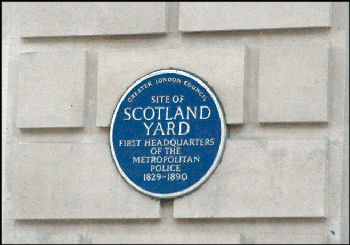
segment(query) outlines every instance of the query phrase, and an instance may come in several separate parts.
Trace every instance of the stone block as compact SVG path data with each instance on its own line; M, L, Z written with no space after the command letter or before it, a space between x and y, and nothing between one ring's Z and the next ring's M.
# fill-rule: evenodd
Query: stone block
M139 244L243 244L244 238L241 234L221 234L218 236L214 236L210 234L181 233L177 234L154 234L151 236L148 234L138 234L130 236L125 236L115 233L111 233L105 234L98 233L100 234L93 234L92 239L92 244L122 244L126 243Z
M259 51L260 58L259 59L259 121L263 123L288 122L328 122L328 57L329 47L328 43L315 42L314 44L272 45L266 45L261 47Z
M330 27L330 8L331 6L329 2L308 2L263 2L265 3L257 2L228 2L224 3L210 2L205 3L185 2L181 2L179 13L179 30L186 32L211 31L226 30L272 29L291 28Z
M327 211L326 193L328 142L324 139L294 140L227 140L223 158L217 169L207 182L195 192L174 201L174 218L237 218L260 217L327 217Z
M62 2L36 2L38 3L31 2L29 3L22 3L21 10L20 33L21 37L74 36L99 35L143 34L148 33L161 33L166 31L166 2L146 2L142 3L122 2Z
M9 192L15 207L10 212L10 217L14 219L116 219L159 218L159 202L139 193L123 181L111 157L108 144L77 144L53 143L39 144L14 144L8 145L6 165L6 172Z
M17 118L17 127L22 128L68 127L84 127L84 121L85 93L86 79L85 75L86 69L86 54L82 51L59 51L55 52L49 52L41 53L37 52L23 53L20 55L19 80L19 85L17 101L18 105Z
M65 220L47 220L43 221L39 220L3 220L3 230L2 243L5 244L84 244L83 235L83 230L82 226L77 225L77 222L70 222L70 223Z
M216 48L212 47L202 48L144 49L130 51L110 52L99 52L98 57L97 106L96 125L102 127L109 127L113 112L118 101L121 96L134 81L152 71L170 67L185 70L195 74L205 80L213 88L222 104L226 115L226 122L229 124L243 124L243 93L245 73L245 58L246 50L245 46L235 45L230 48ZM221 58L217 59L213 59L214 56Z

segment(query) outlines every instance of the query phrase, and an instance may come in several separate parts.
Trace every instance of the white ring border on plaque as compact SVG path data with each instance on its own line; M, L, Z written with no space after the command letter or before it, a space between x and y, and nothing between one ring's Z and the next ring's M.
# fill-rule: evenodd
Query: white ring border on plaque
M219 102L216 95L212 91L207 83L201 80L197 77L193 75L189 72L183 70L170 68L168 69L162 69L154 71L138 79L124 92L122 96L119 100L113 114L110 126L110 139L109 143L112 154L113 159L119 172L126 181L133 187L138 191L152 197L159 199L163 198L168 199L179 197L189 193L195 190L203 184L214 172L221 161L226 141L227 130L225 118L223 110L223 106ZM117 113L121 104L132 89L145 80L153 76L165 74L166 73L173 73L189 77L199 83L209 94L214 101L218 112L221 124L221 141L218 150L217 154L212 165L204 176L191 186L181 191L176 192L167 194L153 193L149 191L145 190L131 181L121 168L117 159L114 148L112 140L113 132L113 127Z

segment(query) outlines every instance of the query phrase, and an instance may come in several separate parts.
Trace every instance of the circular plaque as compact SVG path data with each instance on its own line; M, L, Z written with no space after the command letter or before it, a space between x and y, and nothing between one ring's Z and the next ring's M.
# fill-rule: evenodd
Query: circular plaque
M122 96L116 107L112 118L110 130L110 146L113 158L119 172L126 181L138 191L156 198L174 198L193 191L206 181L215 170L221 158L226 138L226 126L222 108L214 93L203 80L193 74L177 69L165 69L152 72L144 76L133 83Z

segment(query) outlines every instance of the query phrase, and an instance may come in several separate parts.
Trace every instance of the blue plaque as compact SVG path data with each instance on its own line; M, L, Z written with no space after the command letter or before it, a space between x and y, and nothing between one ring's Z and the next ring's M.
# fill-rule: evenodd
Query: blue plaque
M177 69L165 69L152 72L134 82L122 96L117 105L112 118L110 132L110 144L112 155L118 170L124 179L138 191L156 198L174 198L193 191L206 181L215 170L221 158L226 138L226 125L222 108L214 93L203 80L193 74Z

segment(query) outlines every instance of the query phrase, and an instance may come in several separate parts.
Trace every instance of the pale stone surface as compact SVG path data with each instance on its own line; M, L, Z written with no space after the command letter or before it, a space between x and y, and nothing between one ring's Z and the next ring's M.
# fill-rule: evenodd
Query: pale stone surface
M326 193L327 151L327 141L323 139L305 140L262 140L227 140L222 162L211 178L198 190L189 195L174 201L174 217L180 218L240 217L327 217Z
M21 37L58 36L74 36L97 35L137 34L148 33L161 33L166 31L166 10L164 2L153 3L151 2L140 3L124 2L111 2L107 3L89 2L66 2L38 3L31 2L21 4Z
M4 224L4 228L2 231L5 235L2 240L2 244L80 244L84 243L83 232L84 229L80 226L73 222L68 223L66 220L57 220L53 221L49 220L42 221L38 220L6 220Z
M222 234L218 237L210 235L209 233L205 234L184 233L174 234L154 234L152 237L148 234L137 234L129 236L121 235L116 233L112 233L102 234L98 233L92 235L92 243L101 244L124 244L128 243L137 244L242 244L244 240L243 236L239 234Z
M345 177L348 172L344 166L350 166L344 153L344 147L349 155L349 148L346 142L346 132L350 125L344 126L344 122L346 117L346 104L349 100L349 92L346 87L348 86L349 78L348 74L349 68L349 63L348 59L349 51L349 41L348 37L349 31L349 3L337 4L333 3L334 12L332 16L334 23L329 34L330 38L330 54L329 63L330 85L330 97L331 99L329 107L330 129L330 160L331 164L330 169L331 176L338 176L329 178L329 202L333 204L328 208L329 216L328 220L329 228L328 232L329 238L329 243L346 243L346 240L342 240L342 236L349 234L348 231L342 234L343 230L341 224L342 216L347 214L341 210L341 201L349 194L341 183L341 179ZM349 206L345 209L349 210ZM346 184L349 185L349 180Z
M2 60L7 62L2 62L2 81L1 85L2 93L2 102L1 100L2 106L2 110L1 114L2 120L2 132L3 134L6 132L6 128L7 108L7 96L8 90L7 86L8 80L8 65L9 45L9 41L6 39L2 39Z
M343 173L342 206L342 230L341 239L342 243L349 244L349 212L349 96L349 80L349 23L346 29L346 41L347 45L346 46L346 64L347 68L345 71L345 88L344 94L347 95L344 99L345 103L344 114L344 148ZM347 24L349 21L347 18ZM349 3L348 8L349 10ZM349 13L348 16L349 18Z
M330 168L328 180L328 218L251 218L173 219L173 203L168 201L168 206L161 205L161 219L131 219L39 220L12 221L5 209L13 205L8 198L8 188L4 185L2 196L2 244L15 243L44 243L90 243L94 233L105 234L115 233L121 236L130 237L142 233L151 237L161 233L190 234L188 233L210 234L218 239L224 234L240 233L251 239L255 244L262 243L348 243L348 212L341 213L341 199L348 197L348 189L343 189L342 181L348 162L344 156L344 151L348 153L348 143L343 145L344 132L348 127L348 121L344 123L344 112L349 110L342 104L349 99L349 94L344 85L348 80L348 12L348 3L332 2L332 28L291 29L258 31L217 32L183 34L176 32L177 25L178 3L171 2L167 4L169 27L173 26L173 32L166 35L138 35L86 37L42 38L9 39L10 52L2 62L6 67L6 59L17 59L17 45L22 52L33 51L74 50L88 49L90 55L100 51L125 50L136 51L140 48L156 47L160 49L167 49L171 47L195 47L199 49L212 46L229 49L234 45L248 45L247 62L248 71L245 87L245 117L247 121L241 126L230 126L230 137L237 139L261 138L290 139L321 137L329 137L333 146L329 151L329 162ZM259 49L261 45L284 44L304 44L319 40L330 40L329 67L329 123L258 124L258 71ZM94 63L88 67L87 73L91 73L90 78L91 84L87 84L87 88L91 89L93 96L87 97L88 104L89 126L82 128L64 128L31 129L19 130L14 123L17 105L16 100L19 88L17 83L18 65L13 63L9 65L8 94L6 130L6 142L38 142L42 144L58 142L85 143L101 142L100 137L108 139L108 128L95 128L96 94L96 69ZM3 6L3 16L9 16L2 21L11 23L9 28L3 28L3 39L7 32L14 36L18 35L20 13L17 7L24 3L5 2ZM2 171L2 181L6 180L4 171ZM348 204L344 203L344 211L348 210ZM8 162L2 161L2 167L6 166ZM339 225L342 219L345 226ZM6 91L2 90L3 99ZM8 6L13 6L10 12ZM1 108L5 110L5 103ZM323 235L330 240L323 239ZM87 130L90 125L92 130ZM7 74L3 72L5 79Z
M6 171L9 191L14 203L14 209L10 213L11 217L17 219L78 219L97 218L101 219L114 218L159 218L159 202L137 192L124 182L119 174L111 157L108 144L81 144L50 143L46 144L8 144L7 165Z
M297 44L293 45L266 45L261 47L259 51L260 55L259 62L259 122L328 122L328 57L329 47L328 43L322 42L313 43L302 45Z
M268 3L254 2L243 3L239 2L232 3L226 2L227 3L207 2L208 3L180 2L179 21L179 27L181 31L191 32L202 31L229 30L262 29L294 28L317 27L330 27L330 3L306 3L286 2L282 3L272 2Z
M18 141L18 129L16 125L16 112L18 107L17 100L18 94L17 90L19 86L18 84L19 76L19 64L18 55L20 52L20 39L9 39L9 53L8 60L2 63L8 62L7 66L8 70L1 73L6 77L2 84L7 83L6 87L7 87L6 91L2 91L2 94L7 93L5 96L7 97L6 110L7 108L7 116L2 118L2 120L6 120L6 143Z
M84 126L85 85L86 83L85 73L86 55L84 51L63 51L59 52L49 52L41 53L37 52L20 54L20 68L19 87L17 100L18 106L17 123L17 127L22 128L64 127L80 127Z
M97 108L96 125L103 127L109 126L113 112L118 101L121 96L132 83L142 76L152 71L170 67L185 70L193 73L205 80L214 90L222 104L226 115L226 122L229 124L239 124L243 123L243 93L245 73L245 46L237 45L227 49L211 47L201 48L150 49L145 49L121 52L100 52L98 56L97 101ZM213 59L213 57L221 57L217 59Z
M327 242L327 236L323 233L312 233L308 234L296 233L265 233L263 234L259 234L254 240L255 244L326 244Z

